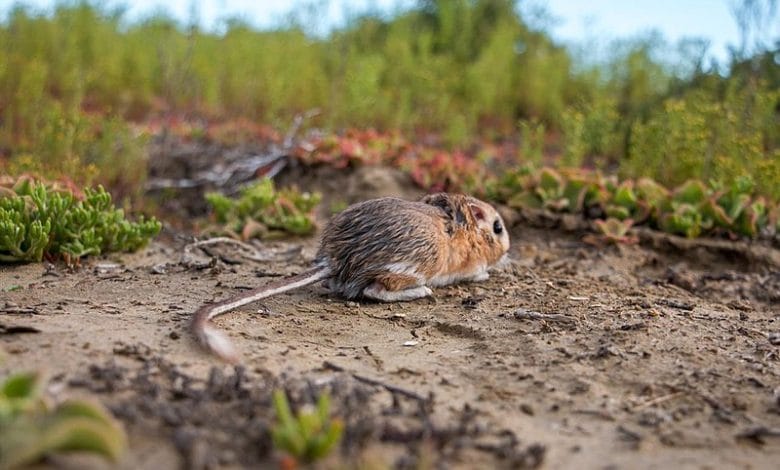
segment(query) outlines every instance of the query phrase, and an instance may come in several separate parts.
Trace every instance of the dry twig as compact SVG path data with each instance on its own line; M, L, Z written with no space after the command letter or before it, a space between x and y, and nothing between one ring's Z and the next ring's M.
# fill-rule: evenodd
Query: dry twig
M559 314L547 314L528 310L521 308L512 313L515 319L522 320L538 320L552 322L557 322L574 323L575 319L567 315Z

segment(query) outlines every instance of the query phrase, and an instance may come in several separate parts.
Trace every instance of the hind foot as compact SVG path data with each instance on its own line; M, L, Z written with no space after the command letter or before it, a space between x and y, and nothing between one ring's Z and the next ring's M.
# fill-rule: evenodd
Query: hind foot
M374 283L363 290L363 297L385 302L402 301L407 301L432 296L432 292L431 289L425 286L421 286L393 291L387 290L382 284Z

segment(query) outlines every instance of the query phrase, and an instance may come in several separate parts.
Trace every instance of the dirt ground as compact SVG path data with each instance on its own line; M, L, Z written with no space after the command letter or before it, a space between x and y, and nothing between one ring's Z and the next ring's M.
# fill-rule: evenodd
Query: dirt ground
M217 322L243 353L242 367L227 366L198 350L188 331L189 316L200 305L308 268L316 249L316 238L261 244L267 262L247 261L231 246L210 250L200 264L181 257L188 239L170 229L142 253L87 260L79 270L40 264L0 267L0 343L7 356L0 371L45 368L53 396L95 395L127 426L131 447L120 468L259 468L279 464L268 434L273 421L270 398L273 389L286 388L296 406L310 401L324 389L331 393L334 414L345 421L346 431L339 449L324 464L342 468L776 468L780 459L780 271L776 264L724 255L706 249L658 250L646 245L597 247L583 242L583 232L544 228L512 214L512 264L485 282L435 289L435 299L393 304L342 301L317 285L280 295L220 317ZM385 173L342 184L345 199L407 190ZM48 465L67 468L101 467L97 460L57 456ZM774 257L778 249L765 248Z

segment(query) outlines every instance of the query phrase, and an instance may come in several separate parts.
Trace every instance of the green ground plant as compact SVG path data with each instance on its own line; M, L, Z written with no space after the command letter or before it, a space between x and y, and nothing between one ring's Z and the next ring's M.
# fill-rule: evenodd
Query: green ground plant
M115 463L120 458L127 445L125 433L122 428L106 410L99 404L84 400L69 400L53 405L42 397L42 375L35 373L18 373L8 376L0 385L0 469L18 468L35 463L51 453L82 451L100 455Z
M96 189L85 189L82 197L62 185L47 184L26 176L19 178L14 184L9 177L2 180L9 184L0 185L0 262L18 262L41 261L44 257L51 259L62 257L70 264L75 264L84 256L117 251L133 251L143 246L161 230L161 224L153 218L147 220L141 216L136 223L125 219L124 211L113 206L110 194L101 186Z
M217 192L206 193L205 197L212 209L215 220L219 228L217 230L245 240L253 238L279 238L289 234L300 235L310 235L315 229L312 212L322 198L316 193L300 192L292 187L276 191L272 180L265 178L241 189L237 198L231 198Z
M612 241L621 240L631 226L642 224L667 232L692 238L705 234L722 234L755 238L762 235L773 235L780 232L780 207L757 194L753 180L746 176L738 177L729 185L707 185L699 180L688 180L670 191L650 178L619 180L615 177L607 177L596 171L543 168L537 170L526 167L506 174L495 182L489 193L492 197L517 208L537 208L560 212L576 213L598 218L597 229Z
M315 407L310 410L300 410L295 417L291 410L286 394L280 390L275 390L273 397L273 402L277 419L272 429L272 438L276 448L288 454L298 462L304 464L315 462L327 456L340 441L343 431L343 422L339 419L330 417L330 399L327 393L321 394Z

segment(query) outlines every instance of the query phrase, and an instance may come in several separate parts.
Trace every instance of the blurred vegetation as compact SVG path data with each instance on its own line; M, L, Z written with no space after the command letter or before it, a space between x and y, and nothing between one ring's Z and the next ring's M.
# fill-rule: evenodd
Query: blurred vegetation
M257 30L239 20L231 20L221 33L207 32L194 25L182 25L162 14L128 23L121 9L110 11L92 2L63 3L46 15L18 5L0 27L0 161L10 173L28 170L69 175L81 184L102 183L127 196L140 188L145 174L144 127L135 125L164 115L214 120L239 118L283 128L297 114L315 107L323 111L313 124L330 130L371 127L423 138L435 135L446 148L465 148L475 142L513 141L521 161L593 167L632 176L649 176L672 186L694 177L728 186L744 175L752 176L758 193L780 200L780 41L746 53L744 43L721 68L705 68L706 44L689 40L677 45L677 64L659 58L665 45L657 34L610 43L608 58L589 63L553 40L544 28L531 25L512 0L423 0L391 17L368 13L327 34L313 35L303 21L290 21L271 30ZM744 29L761 1L745 1Z
M122 427L102 406L92 401L71 399L53 405L43 392L44 384L40 373L23 372L9 375L0 382L0 469L26 468L53 453L77 451L99 455L116 464L127 447L127 438Z
M272 428L271 433L274 444L277 449L287 454L292 460L281 467L286 468L294 468L319 461L326 457L335 447L339 442L343 434L344 426L342 419L330 417L330 397L326 392L322 393L317 400L316 406L303 407L294 416L286 394L283 390L275 390L273 397L274 408L276 415L276 421Z

